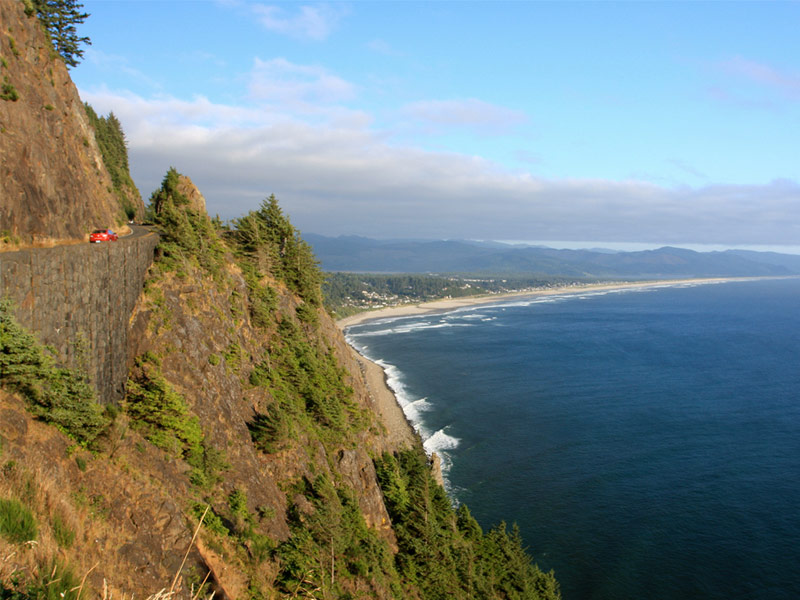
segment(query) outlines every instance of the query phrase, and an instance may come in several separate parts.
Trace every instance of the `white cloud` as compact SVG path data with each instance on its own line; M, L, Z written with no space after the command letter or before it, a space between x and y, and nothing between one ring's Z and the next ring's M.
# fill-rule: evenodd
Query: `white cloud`
M369 50L387 56L402 56L402 53L394 49L389 43L382 39L374 39L367 43L366 46Z
M321 105L328 105L349 100L355 97L355 86L320 67L294 64L283 58L278 58L265 61L256 57L249 86L250 94L254 100L275 103L298 109L312 110Z
M722 63L722 67L725 71L754 83L771 89L793 100L800 100L800 74L783 71L773 66L738 56Z
M89 47L85 49L84 60L97 68L100 72L112 72L116 74L122 73L131 80L137 81L157 90L162 88L161 84L138 69L131 66L126 57L106 52Z
M505 133L527 122L527 117L523 112L492 104L476 99L469 99L422 101L409 104L402 109L403 114L419 122L423 128L438 130L454 128L466 128L485 134L491 133L496 134Z
M747 109L754 109L772 111L800 101L800 73L790 71L765 63L738 56L712 65L717 77L708 87L709 94L714 100Z
M257 207L263 198L274 192L299 229L332 235L357 234L380 237L591 240L666 243L794 244L800 237L800 186L794 181L776 181L762 185L714 185L697 188L660 186L638 181L612 181L579 179L549 180L509 171L481 158L424 151L414 147L389 145L384 134L371 129L368 114L339 119L329 115L315 123L265 108L251 109L216 104L201 96L189 101L172 98L147 99L135 95L82 91L82 97L102 113L113 110L123 124L129 143L133 176L146 198L159 184L169 165L192 177L205 195L209 211L231 219Z
M296 13L290 14L285 9L274 5L256 4L251 6L253 13L257 16L259 21L267 30L297 38L320 41L327 39L344 13L341 6L334 6L326 4L310 5L301 5Z

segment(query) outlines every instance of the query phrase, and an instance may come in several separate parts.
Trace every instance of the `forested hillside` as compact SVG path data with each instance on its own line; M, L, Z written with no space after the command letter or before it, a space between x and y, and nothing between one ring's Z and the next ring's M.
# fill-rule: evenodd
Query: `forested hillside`
M228 228L214 221L189 201L187 180L171 169L151 199L148 215L163 235L142 298L131 320L131 368L126 397L120 408L98 406L81 373L63 370L18 327L5 307L2 322L3 387L15 396L3 396L4 418L0 516L22 515L31 525L22 533L0 526L0 553L13 557L0 567L3 593L39 597L46 586L78 597L55 580L73 583L87 574L82 596L100 595L104 586L121 593L153 594L176 578L179 597L187 597L202 584L202 596L241 598L558 598L556 579L533 566L518 535L502 525L484 533L464 506L457 510L433 477L421 446L391 447L347 345L321 305L321 274L312 253L272 196ZM181 568L179 556L190 547L188 564ZM190 544L191 533L201 521L198 540ZM40 470L44 457L57 471ZM49 541L30 550L27 540ZM102 529L103 545L92 543ZM51 442L33 444L32 435ZM50 433L39 421L57 426ZM120 496L138 499L121 503Z
M154 598L317 599L559 598L556 579L533 565L516 531L500 524L484 532L465 507L456 508L432 476L428 459L414 436L390 436L353 353L322 304L322 276L313 253L272 196L228 226L207 216L203 197L189 179L170 169L150 199L147 218L161 238L132 313L123 320L127 382L120 403L99 395L87 368L97 347L77 328L75 315L62 315L47 327L69 337L70 360L40 343L35 330L48 315L30 319L32 331L19 324L20 307L0 301L0 599ZM7 246L81 239L90 228L117 224L140 212L128 171L124 132L113 113L101 118L81 102L65 68L80 56L80 34L67 32L66 46L58 38L57 17L71 26L85 18L77 2L0 0L0 72L4 85L0 108L2 166L0 218L8 255L23 254L36 264L49 262L60 250L44 247L17 253ZM124 239L113 246L87 247L98 264L107 264L110 289L131 246ZM43 285L31 285L20 298L44 297L81 268L60 269ZM109 313L77 298L76 306L97 320L110 319Z
M94 129L97 142L102 155L104 164L112 180L114 192L128 220L132 220L143 217L144 208L139 191L132 179L129 172L128 153L127 142L121 124L113 112L105 117L99 116L87 102L85 108L90 121Z

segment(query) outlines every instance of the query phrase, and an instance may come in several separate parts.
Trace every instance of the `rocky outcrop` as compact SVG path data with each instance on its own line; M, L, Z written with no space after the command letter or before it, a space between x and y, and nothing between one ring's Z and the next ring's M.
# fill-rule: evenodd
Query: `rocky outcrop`
M52 248L35 248L14 252L0 253L0 297L8 296L15 304L17 318L22 325L36 332L44 343L54 347L67 364L86 368L102 402L113 402L121 399L128 372L127 347L129 318L141 293L146 272L152 262L158 235L138 227L130 238L122 238L117 242L57 246Z
M0 82L15 93L4 93L0 102L0 233L25 245L69 239L84 239L92 229L117 225L124 221L124 215L112 190L112 182L106 170L83 104L62 60L55 52L37 17L25 15L23 3L17 0L0 0Z
M177 188L177 192L186 197L189 202L189 208L203 215L207 214L205 198L189 177L184 175L180 175Z

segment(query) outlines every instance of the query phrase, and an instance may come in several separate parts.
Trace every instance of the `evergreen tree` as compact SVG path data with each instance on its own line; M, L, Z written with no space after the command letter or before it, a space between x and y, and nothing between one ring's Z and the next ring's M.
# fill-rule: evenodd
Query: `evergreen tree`
M322 276L319 270L319 264L309 244L305 242L284 214L274 194L262 202L260 208L235 221L236 229L236 238L241 252L252 260L254 264L259 270L270 273L277 278L283 279L289 288L313 306L319 306L321 302L321 292Z
M130 176L129 167L127 141L121 125L115 114L111 111L107 117L98 116L96 112L89 104L85 103L86 112L95 131L95 137L103 157L103 161L112 180L114 190L127 219L133 219L136 215L136 208L131 198L139 198L139 192Z
M55 49L64 60L68 67L75 67L83 56L82 44L91 45L91 40L87 37L78 35L76 25L83 23L89 14L82 11L83 5L76 0L34 0L37 15L47 31Z

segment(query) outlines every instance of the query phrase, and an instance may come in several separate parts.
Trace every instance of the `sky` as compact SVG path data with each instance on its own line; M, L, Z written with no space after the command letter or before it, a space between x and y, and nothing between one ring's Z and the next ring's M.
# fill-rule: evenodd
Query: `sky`
M256 208L272 193L301 232L391 238L561 241L565 244L705 245L751 247L800 246L800 2L406 2L299 2L82 0L89 17L78 31L92 40L80 65L70 71L82 97L102 115L113 111L126 131L132 175L146 201L172 165L195 182L205 197L209 214L232 220Z

